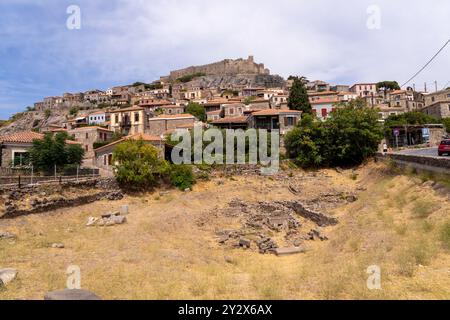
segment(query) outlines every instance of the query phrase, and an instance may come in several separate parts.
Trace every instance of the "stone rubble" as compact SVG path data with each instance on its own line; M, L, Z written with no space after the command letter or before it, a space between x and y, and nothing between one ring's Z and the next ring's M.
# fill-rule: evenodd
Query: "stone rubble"
M15 234L8 232L0 232L0 240L12 240L17 239L17 236Z
M0 289L2 286L6 286L11 282L17 277L18 272L16 269L8 268L3 268L5 269L0 269Z

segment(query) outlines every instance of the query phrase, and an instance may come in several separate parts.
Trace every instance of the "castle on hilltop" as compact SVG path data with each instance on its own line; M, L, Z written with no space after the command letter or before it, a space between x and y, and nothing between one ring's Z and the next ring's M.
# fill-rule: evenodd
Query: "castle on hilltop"
M226 75L249 74L257 74L270 75L270 70L265 68L264 64L260 63L260 64L254 63L254 56L249 56L248 59L242 59L242 58L234 60L232 59L226 59L222 61L200 66L192 66L187 68L174 71L170 73L169 79L174 80L187 75L191 75L201 73L208 75Z

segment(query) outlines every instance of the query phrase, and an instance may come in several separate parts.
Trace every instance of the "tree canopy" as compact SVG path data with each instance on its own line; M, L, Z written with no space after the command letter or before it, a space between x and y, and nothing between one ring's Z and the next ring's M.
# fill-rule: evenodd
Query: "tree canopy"
M303 113L307 113L312 114L312 108L308 96L306 86L305 87L306 80L305 78L291 77L293 81L292 87L291 87L288 100L288 105L289 109L294 110L299 110L303 112Z
M199 104L198 103L190 102L186 108L186 113L188 113L194 116L201 121L205 122L207 119L205 108Z
M364 108L360 108L350 103L350 105L336 109L326 121L321 121L308 114L304 115L300 123L291 131L285 136L285 143L288 155L303 167L346 166L359 164L369 157L375 154L383 137L383 131L382 126L378 121L378 111L373 109Z
M35 169L49 172L53 170L55 165L58 167L63 167L69 165L80 165L83 159L85 152L81 145L75 144L67 144L68 137L67 133L60 132L54 135L50 133L46 134L42 140L37 140L33 141L33 145L30 151L30 160Z

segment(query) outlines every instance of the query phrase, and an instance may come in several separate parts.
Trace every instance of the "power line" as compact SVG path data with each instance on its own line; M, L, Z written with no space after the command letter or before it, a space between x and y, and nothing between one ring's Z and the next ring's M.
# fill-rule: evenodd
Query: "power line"
M445 48L450 42L450 38L439 51L426 63L424 67L423 67L407 81L400 87L404 87L406 85L416 77L430 64Z

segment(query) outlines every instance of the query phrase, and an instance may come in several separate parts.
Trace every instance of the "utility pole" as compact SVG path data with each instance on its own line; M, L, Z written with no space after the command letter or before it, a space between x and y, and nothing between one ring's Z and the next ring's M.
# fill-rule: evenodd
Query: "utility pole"
M435 92L439 91L438 90L438 82L436 81L434 81L435 87Z
M426 94L427 92L427 84L425 81L424 86L424 90Z

